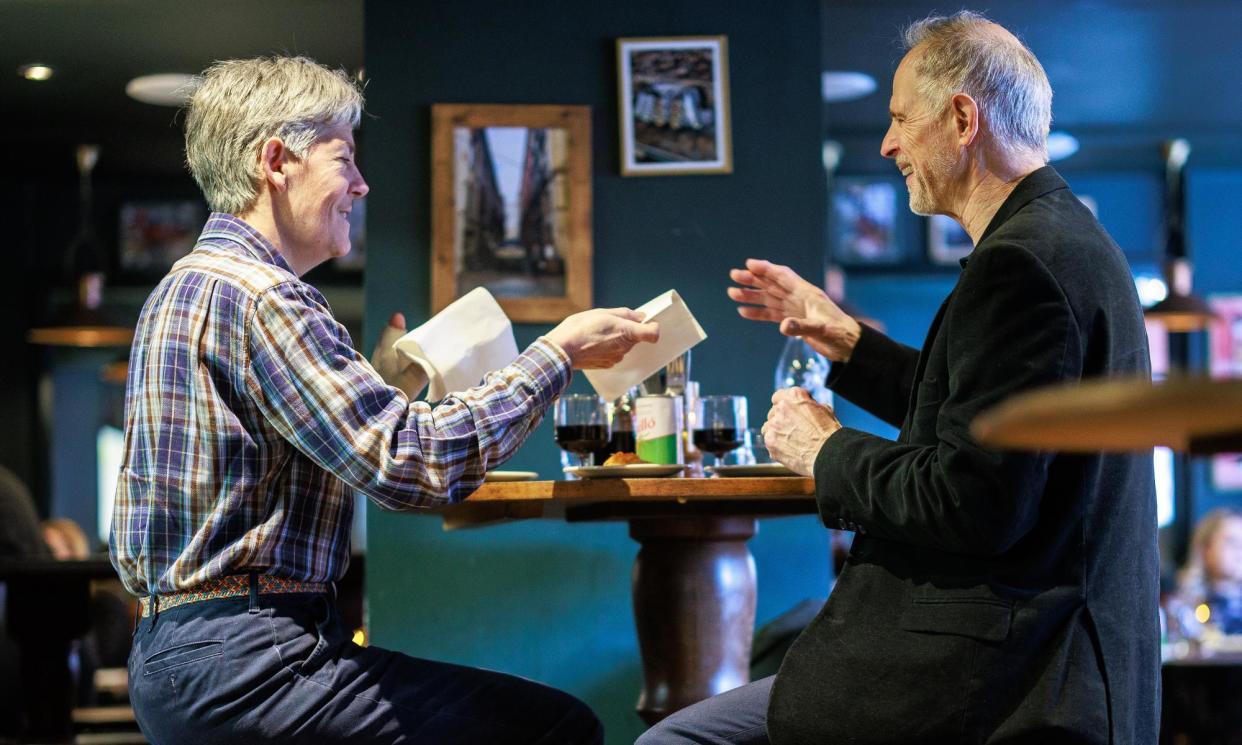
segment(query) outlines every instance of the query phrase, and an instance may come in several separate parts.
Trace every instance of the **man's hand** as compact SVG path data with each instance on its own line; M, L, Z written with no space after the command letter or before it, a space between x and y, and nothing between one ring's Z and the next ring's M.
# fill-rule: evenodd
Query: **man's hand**
M788 267L761 260L747 259L746 269L732 269L729 277L743 287L729 287L728 297L741 304L737 311L746 319L779 322L781 334L803 338L818 352L833 361L847 362L862 331L858 322L841 310L819 287L808 282Z
M772 406L762 430L764 441L771 455L778 461L797 473L807 476L813 475L815 461L825 441L842 427L832 408L815 402L807 392L799 387L778 390L772 397Z
M402 369L400 359L393 347L394 343L406 333L406 324L403 314L395 312L382 332L371 359L371 364L387 384L403 390L409 399L413 400L426 385L428 381L421 368L415 365L409 365Z
M569 356L573 369L603 369L616 365L636 343L657 341L659 337L659 325L653 322L643 323L643 315L627 308L594 309L571 315L546 335L547 339L560 347Z

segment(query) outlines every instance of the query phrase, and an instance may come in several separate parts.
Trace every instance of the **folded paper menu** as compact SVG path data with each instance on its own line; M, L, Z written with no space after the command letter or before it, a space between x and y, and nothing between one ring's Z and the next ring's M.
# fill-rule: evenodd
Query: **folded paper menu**
M428 385L427 400L438 401L451 392L464 390L479 384L486 373L502 368L513 362L518 353L510 321L491 294L480 286L455 301L428 321L404 335L393 344L404 376L426 377ZM420 383L411 398L422 388Z
M604 370L589 370L584 373L602 399L612 401L706 338L706 334L675 289L658 296L636 310L644 314L646 321L655 321L659 324L660 338L656 343L639 343L614 367Z

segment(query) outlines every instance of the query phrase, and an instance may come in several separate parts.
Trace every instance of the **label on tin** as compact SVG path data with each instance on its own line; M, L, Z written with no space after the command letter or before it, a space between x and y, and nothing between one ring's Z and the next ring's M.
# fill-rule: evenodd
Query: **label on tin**
M635 425L636 453L642 460L656 464L681 464L684 460L683 456L681 430L682 400L680 396L651 396L636 398L634 421Z

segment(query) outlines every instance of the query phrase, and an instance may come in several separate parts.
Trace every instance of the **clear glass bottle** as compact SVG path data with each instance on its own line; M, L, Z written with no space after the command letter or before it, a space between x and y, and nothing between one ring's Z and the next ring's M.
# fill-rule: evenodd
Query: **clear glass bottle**
M776 390L792 387L802 387L819 403L831 405L833 400L832 392L826 387L826 379L831 365L825 357L814 350L807 342L797 337L789 337L776 366L774 381Z

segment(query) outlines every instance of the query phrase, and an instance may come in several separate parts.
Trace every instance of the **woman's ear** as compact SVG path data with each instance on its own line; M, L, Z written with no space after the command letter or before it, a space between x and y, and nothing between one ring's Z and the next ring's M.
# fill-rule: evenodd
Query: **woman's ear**
M287 176L285 169L290 158L290 153L280 138L272 137L264 142L260 154L260 168L263 179L274 192L283 192L287 187Z

